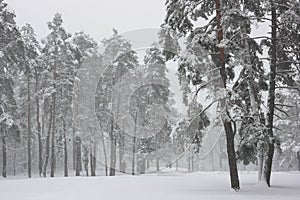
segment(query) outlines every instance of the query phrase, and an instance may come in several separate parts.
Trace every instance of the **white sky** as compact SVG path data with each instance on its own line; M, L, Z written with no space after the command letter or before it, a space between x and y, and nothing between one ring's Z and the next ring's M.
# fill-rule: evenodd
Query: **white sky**
M120 33L142 28L158 28L163 22L165 14L164 0L5 0L8 4L10 8L14 10L17 16L16 19L18 25L22 26L26 23L30 23L34 28L38 37L41 39L45 37L48 33L47 22L51 21L55 13L58 12L63 15L64 23L64 27L71 33L78 32L82 30L91 35L96 41L100 41L112 33L112 28L118 29Z

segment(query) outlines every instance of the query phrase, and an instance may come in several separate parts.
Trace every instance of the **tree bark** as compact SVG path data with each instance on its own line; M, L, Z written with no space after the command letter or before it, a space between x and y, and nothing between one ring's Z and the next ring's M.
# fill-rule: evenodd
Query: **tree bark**
M298 171L300 171L300 152L299 151L295 154L297 154L297 159L298 167Z
M38 155L39 161L38 159L39 176L43 175L42 174L43 161L42 154L43 150L42 143L41 131L40 114L39 96L39 78L38 73L36 68L35 70L35 88L36 112L36 119L37 127L38 145Z
M274 145L273 126L273 122L275 106L275 89L276 81L275 83L276 73L276 68L277 48L276 50L277 44L277 38L276 40L277 34L276 7L273 0L270 0L271 6L271 42L272 40L271 49L271 61L270 65L269 82L268 100L267 104L268 112L267 110L266 122L266 126L268 135L270 139L268 146L268 150L266 154L265 162L264 163L263 176L265 181L270 188L270 180L271 176L272 164L274 152Z
M86 147L84 147L84 159L83 157L84 165L84 169L86 173L86 176L89 176L88 170L89 158L89 153Z
M82 170L81 157L81 140L79 136L76 136L75 139L76 147L75 156L76 154L75 158L76 156L75 163L76 163L75 166L76 164L75 169L75 174L76 176L80 176L80 171Z
M112 116L111 123L111 130L109 136L110 134L110 143L111 141L110 150L110 168L109 175L111 176L115 176L116 166L116 138L114 134L114 120Z
M2 177L6 178L7 176L7 151L6 142L5 135L3 135L2 138Z
M222 115L222 119L226 135L227 149L228 160L229 166L231 184L231 188L235 190L239 190L240 189L238 173L237 168L235 151L234 138L234 133L232 127L231 122L226 115L228 115L226 105L226 99L222 99L221 102L221 106L225 111ZM221 9L220 0L215 0L216 7L216 11L217 27L218 31L217 35L218 43L220 44L223 39L223 29L221 25ZM223 86L226 90L226 80L225 57L225 52L224 48L220 48L218 49L219 53L219 57L220 73L222 81Z
M159 171L160 169L159 159L157 157L156 162L156 170Z
M107 157L105 143L105 138L103 134L104 133L101 133L102 139L103 152L104 156L105 171L105 175L108 176L108 166Z
M96 176L96 146L97 145L93 144L91 149L90 152L90 162L91 172L91 176Z
M67 145L66 130L66 125L64 120L63 123L63 136L64 152L64 176L67 177L68 177L68 154Z
M53 119L51 141L51 152L50 173L50 177L54 177L55 169L56 165L55 144L56 120L56 91L55 91L52 94L52 98L53 100L52 104ZM56 89L56 85L55 83L56 79L56 66L54 65L53 75L54 85L54 90L57 90Z
M134 121L135 124L134 125L133 141L133 148L132 163L132 175L136 174L135 173L135 161L136 145L136 138L137 122L137 112L136 110Z
M121 173L125 173L126 164L123 159L124 154L125 150L125 140L124 142L125 138L123 137L125 137L122 133L120 137L119 148L119 169Z
M146 160L144 156L143 155L140 159L140 168L139 166L140 170L140 174L145 174L146 168Z
M28 177L31 178L31 106L30 89L30 77L28 73L27 76L27 148L28 166Z
M14 149L15 149L13 157L13 175L16 176L16 165L17 153L16 148L17 150L17 145L15 141Z
M48 131L46 138L45 155L45 159L43 167L43 176L46 177L48 163L50 151L50 138L52 126L52 117L53 119L52 110L52 105L51 105L49 110L50 110L49 124Z

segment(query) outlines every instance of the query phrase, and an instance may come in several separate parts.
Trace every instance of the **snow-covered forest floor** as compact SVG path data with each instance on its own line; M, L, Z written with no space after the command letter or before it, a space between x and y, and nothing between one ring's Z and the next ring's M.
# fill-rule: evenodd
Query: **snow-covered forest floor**
M94 177L71 177L65 178L61 177L53 178L34 178L30 179L16 178L0 179L0 188L1 200L97 200L178 200L197 200L209 200L220 199L241 200L245 199L264 200L282 200L299 199L300 193L300 173L294 172L273 172L272 179L273 186L269 188L257 183L257 174L253 172L240 172L241 189L238 193L229 189L229 175L225 172L207 172L185 173L166 172L156 174L137 176L123 175L125 176L106 177L102 176Z

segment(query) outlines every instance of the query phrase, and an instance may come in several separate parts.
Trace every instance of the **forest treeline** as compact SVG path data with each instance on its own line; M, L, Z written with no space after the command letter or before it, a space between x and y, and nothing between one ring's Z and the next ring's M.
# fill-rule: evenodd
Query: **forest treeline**
M48 24L49 33L42 41L38 40L31 25L27 24L21 28L17 26L14 13L8 9L4 0L0 0L0 127L2 176L23 174L55 177L56 172L63 172L64 176L69 176L71 170L77 176L83 174L95 176L97 171L101 169L105 175L113 176L118 173L143 174L152 170L159 170L163 167L188 168L188 171L201 170L200 162L210 154L212 163L219 159L219 170L225 170L223 162L227 162L232 188L236 190L241 189L238 174L239 165L253 165L258 172L258 180L270 185L271 174L275 160L278 170L300 170L300 19L300 3L296 0L233 1L219 0L209 1L179 0L166 0L166 15L158 35L160 41L148 47L141 61L130 42L114 29L112 35L99 43L82 31L72 35L64 29L62 15L57 13ZM167 66L168 61L178 62L178 78L188 114L181 116L175 105L175 98L170 88ZM91 101L83 96L91 91L95 110L78 107L77 101ZM270 27L269 31L258 36L253 36L254 25L266 25ZM217 142L204 150L205 144L214 133L219 133ZM80 90L86 92L76 93L76 87L82 80L86 82ZM99 78L95 76L98 72L96 67L106 65ZM206 97L207 106L202 105L199 99L203 93ZM97 122L86 116L95 111ZM126 116L122 108L128 102L128 112ZM213 158L218 145L218 158ZM99 51L100 44L104 47L104 52Z

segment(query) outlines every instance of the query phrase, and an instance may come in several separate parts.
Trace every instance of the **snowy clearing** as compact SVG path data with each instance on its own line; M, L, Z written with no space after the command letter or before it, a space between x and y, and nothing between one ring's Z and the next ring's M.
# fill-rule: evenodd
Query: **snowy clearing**
M190 174L182 173L168 173L151 175L133 176L128 175L112 177L82 177L56 178L8 179L0 179L0 188L1 200L80 200L84 199L89 200L99 199L104 200L177 200L195 200L206 199L210 200L219 199L228 199L232 200L237 199L281 200L286 200L299 199L300 195L300 173L292 173L274 172L272 178L273 188L268 188L256 183L257 173L247 172L240 173L241 187L243 188L238 192L229 189L229 174L222 172L199 172Z

